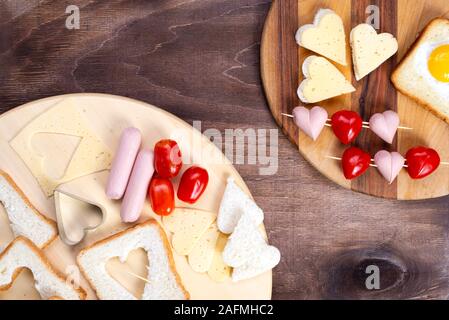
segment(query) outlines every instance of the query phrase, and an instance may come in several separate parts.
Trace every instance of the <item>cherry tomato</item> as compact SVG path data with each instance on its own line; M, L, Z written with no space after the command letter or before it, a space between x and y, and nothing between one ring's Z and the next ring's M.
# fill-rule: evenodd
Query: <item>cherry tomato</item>
M178 189L177 195L179 199L185 202L192 204L196 202L201 196L205 190L207 186L209 179L208 171L198 166L192 166L183 173Z
M164 139L156 143L154 150L154 163L155 169L159 176L163 178L172 178L177 176L182 166L182 156L178 145L175 140Z
M170 214L174 209L175 204L174 189L172 184L170 180L165 178L154 176L151 181L149 187L148 194L150 198L152 208L155 213L161 216L166 216Z

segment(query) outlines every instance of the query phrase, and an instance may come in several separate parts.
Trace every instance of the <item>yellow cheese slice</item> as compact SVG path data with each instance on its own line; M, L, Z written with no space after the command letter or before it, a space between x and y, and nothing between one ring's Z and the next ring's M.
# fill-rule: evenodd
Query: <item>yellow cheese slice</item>
M353 62L354 66L354 71L357 81L361 79L370 73L375 70L398 51L398 43L392 34L387 33L377 34L376 30L369 24L360 24L351 31L350 37L350 41L352 49Z
M14 137L10 142L11 146L23 160L39 183L42 189L47 196L51 196L58 185L76 178L100 171L110 168L111 160L111 153L105 144L88 128L85 118L73 99L69 98L62 101L46 111L33 120ZM63 175L55 178L55 175L48 172L48 168L52 168L45 161L61 162L61 160L52 158L52 156L43 154L42 148L36 150L32 143L34 135L43 133L64 135L72 137L78 137L81 139L77 145ZM48 153L54 155L58 144L53 146L49 140Z
M303 47L322 55L342 65L346 66L346 37L343 22L340 16L330 9L320 9L315 16L313 24L303 25L297 32L295 37L298 44Z
M217 239L214 256L210 267L208 271L208 274L211 279L217 282L222 282L229 278L231 274L231 267L227 266L224 262L222 256L223 251L226 245L228 240L228 236L222 233L220 233Z
M192 250L188 255L188 259L189 263L193 270L200 273L207 272L211 266L214 257L217 240L219 236L219 232L216 224L212 224L206 231Z
M178 208L170 215L162 218L164 226L173 234L172 241L172 246L176 253L183 255L188 255L206 231L216 219L216 214L210 212L194 209Z
M297 94L301 101L305 103L313 103L332 98L337 96L355 91L355 89L340 71L331 63L326 58L315 56L310 56L303 62L303 71L305 78L299 86Z

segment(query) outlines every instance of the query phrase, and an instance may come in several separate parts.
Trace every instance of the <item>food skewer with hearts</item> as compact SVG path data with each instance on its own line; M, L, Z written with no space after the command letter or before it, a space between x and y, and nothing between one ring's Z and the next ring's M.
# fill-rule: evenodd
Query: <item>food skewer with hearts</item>
M345 150L341 158L332 156L327 156L327 158L341 161L344 175L346 179L351 180L360 176L365 173L370 166L377 168L382 176L391 184L396 178L402 168L406 168L409 175L412 179L421 179L426 177L433 173L440 165L449 165L449 162L442 162L436 150L430 148L419 146L411 149L407 152L405 158L397 152L389 152L385 150L378 151L372 160L370 154L356 147L350 147Z
M371 130L383 140L391 144L398 129L411 130L411 128L399 126L400 120L396 112L389 110L382 113L375 114L371 117L369 122L363 122L359 114L353 111L347 110L343 110L336 112L329 120L327 111L323 107L316 106L309 110L304 107L297 107L293 110L292 115L284 113L281 115L293 118L296 125L307 135L315 141L318 137L325 126L330 126L338 139L344 144L349 144L355 140L363 128L367 128Z

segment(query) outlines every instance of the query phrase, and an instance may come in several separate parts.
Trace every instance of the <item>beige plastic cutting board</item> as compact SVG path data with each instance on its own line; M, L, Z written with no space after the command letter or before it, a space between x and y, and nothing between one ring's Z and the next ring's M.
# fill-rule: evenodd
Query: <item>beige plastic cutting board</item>
M128 126L138 127L143 132L143 146L151 147L162 138L173 138L177 140L183 153L184 159L191 159L191 162L206 167L211 178L208 187L202 198L193 206L197 208L217 212L228 176L232 176L241 188L249 194L249 190L237 172L228 161L223 162L224 156L209 140L185 122L162 110L142 102L117 96L97 94L75 94L48 98L32 102L7 112L0 117L0 169L9 173L37 208L49 217L55 219L54 199L46 197L28 169L8 143L28 122L55 104L68 97L76 98L76 102L86 110L86 116L92 129L106 144L112 150L116 149L121 131ZM83 242L74 247L68 247L58 238L44 251L56 268L65 273L69 272L76 277L75 258L79 250L91 243L130 226L120 222L118 203L108 201L103 192L107 177L107 172L101 172L75 180L73 187L95 198L107 211L104 225L89 233ZM233 284L229 279L223 283L214 282L207 275L194 272L189 266L185 257L174 254L176 265L186 289L190 292L192 299L271 299L272 277L271 271L252 279ZM142 281L130 276L124 269L143 275L146 262L144 253L136 251L129 254L128 265L122 266L116 259L107 264L108 270L132 293L138 296L144 287ZM30 272L26 271L21 273L11 289L0 293L0 299L38 299L39 297L32 284L33 280ZM0 204L0 247L6 245L13 237L3 209ZM88 299L97 298L84 279L80 283L88 292ZM147 203L141 221L146 220L154 215ZM58 144L48 143L49 152ZM177 202L178 207L186 206ZM176 186L179 178L174 181Z

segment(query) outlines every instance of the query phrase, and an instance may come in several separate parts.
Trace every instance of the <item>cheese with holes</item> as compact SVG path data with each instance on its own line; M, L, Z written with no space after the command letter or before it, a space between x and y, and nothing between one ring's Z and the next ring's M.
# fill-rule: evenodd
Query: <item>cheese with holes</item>
M201 210L177 208L171 215L163 217L163 224L173 234L172 241L172 246L176 253L180 255L188 255L206 231L216 219L216 214Z
M10 141L10 145L23 160L37 180L42 189L47 196L51 196L58 185L73 179L110 168L111 162L111 154L108 148L93 131L89 128L82 110L78 107L73 99L69 98L62 101L46 111L33 120L20 131L17 136ZM68 163L62 176L55 178L45 169L47 161L59 161L52 158L50 155L40 154L33 145L33 137L37 134L56 134L60 136L74 137L78 137L79 141ZM52 148L51 141L49 141L48 149ZM65 154L69 150L62 150ZM56 149L55 144L52 149Z

